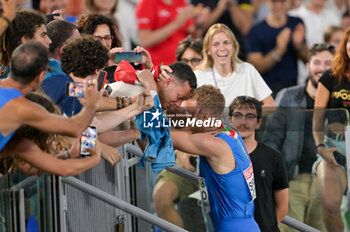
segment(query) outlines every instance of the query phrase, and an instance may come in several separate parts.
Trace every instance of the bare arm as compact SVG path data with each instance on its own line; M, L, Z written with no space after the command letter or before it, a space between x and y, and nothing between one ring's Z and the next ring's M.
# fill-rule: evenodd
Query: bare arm
M269 96L262 100L263 106L263 108L266 108L268 110L272 110L272 108L276 108L276 104L272 96L270 94Z
M325 131L324 124L324 117L325 111L329 102L330 94L329 90L321 83L319 83L318 86L316 94L314 106L313 123L313 134L315 142L316 145L325 143L324 142L324 129Z
M106 160L113 166L117 164L121 160L121 156L119 152L116 148L106 144L102 143L99 138L98 144L99 143L101 147L101 156Z
M51 114L46 111L43 107L35 103L29 101L21 97L13 100L13 104L9 104L10 109L11 110L7 112L16 112L16 114L11 114L4 117L8 117L8 122L13 124L12 125L15 129L22 125L28 125L44 131L53 133L62 134L70 136L78 137L83 130L88 126L92 119L95 113L100 98L100 94L97 90L97 86L96 81L90 82L90 86L88 86L88 82L84 81L84 85L86 100L86 104L83 108L80 113L69 119L55 114ZM12 127L11 133L14 129ZM16 117L12 116L16 115Z
M205 30L215 23L216 22L217 22L219 18L220 18L227 8L231 3L233 1L229 0L220 0L217 5L210 13L208 19L204 22L203 29Z
M117 147L140 138L140 134L138 130L134 129L129 129L131 130L117 131L108 131L101 134L99 134L99 140L104 143L114 147Z
M62 117L56 114L52 114L47 112L44 108L37 104L24 100L28 103L23 107L21 107L18 111L21 120L19 125L25 124L47 132L56 133L71 136L78 137L81 133L89 124L91 122L95 112L95 107L89 106L83 107L82 111L78 114L71 118Z
M117 102L115 98L102 97L101 100L101 102L97 110L95 110L99 112L101 111L105 111L116 110L117 104Z
M325 111L329 101L330 97L330 92L323 84L319 82L317 89L315 100L314 108L313 121L313 135L316 146L324 143L324 137L325 133L324 122L325 122L324 117ZM334 166L339 166L333 155L333 152L338 149L336 148L332 148L318 147L317 152L330 164Z
M288 212L288 188L280 190L275 190L274 193L274 197L276 212L277 220L277 224L279 224L287 214Z
M211 139L212 135L202 133L198 134L189 134L191 133L175 130L171 130L171 138L175 149L189 153L194 154L196 154L208 157L217 156L215 149L218 145L220 143L216 143Z
M146 110L150 109L153 105L154 104L152 95L147 91L144 91L138 95L137 100L135 103L130 106L127 107L120 110L111 112L95 117L92 123L92 124L97 126L99 130L100 133L102 133L112 129L113 128L117 126L121 123L134 116L139 114L145 110Z
M243 9L238 5L232 5L230 8L230 13L232 22L242 34L243 35L247 35L251 28L252 23L253 11L254 10Z
M285 53L287 49L287 46L290 40L291 31L289 28L285 28L280 32L276 38L276 47L266 54L265 55L260 52L255 52L249 53L248 57L248 61L253 64L260 74L262 74L271 69L276 65Z
M169 23L163 27L154 31L150 30L143 29L139 30L139 34L140 42L141 46L147 48L152 47L164 41L165 40L177 30L185 24L187 20L191 17L192 11L193 11L192 6L188 6L185 8L180 12L178 14L175 20Z
M2 0L0 1L2 5L3 11L2 15L8 19L10 21L11 21L15 18L16 12L15 14L16 8L16 0ZM0 21L0 35L1 35L5 32L8 27L9 26L7 21L5 19L1 18Z
M63 176L71 176L76 175L94 166L99 162L100 158L100 154L99 150L90 149L91 157L80 159L73 159L61 160L56 158L52 155L48 154L43 151L35 144L31 141L27 139L23 139L17 146L15 151L16 155L24 160L34 167L44 172L50 173Z

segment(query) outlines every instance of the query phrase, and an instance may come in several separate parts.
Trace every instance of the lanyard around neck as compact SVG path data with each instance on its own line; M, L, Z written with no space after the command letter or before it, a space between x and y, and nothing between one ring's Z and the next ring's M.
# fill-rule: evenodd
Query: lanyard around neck
M215 74L214 70L214 66L212 69L212 75L214 83L214 85L217 89L217 83Z

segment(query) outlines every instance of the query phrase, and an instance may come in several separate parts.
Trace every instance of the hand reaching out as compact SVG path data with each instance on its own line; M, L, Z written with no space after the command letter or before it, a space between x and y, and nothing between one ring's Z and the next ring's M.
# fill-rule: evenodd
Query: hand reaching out
M146 90L147 91L144 91L138 95L137 94L137 99L135 104L136 104L141 108L141 112L148 110L152 108L154 104L153 97L150 92Z
M141 64L145 65L146 69L151 69L153 65L150 53L147 50L140 46L138 46L133 50L139 53L140 52L142 53L142 57ZM134 64L137 65L137 63Z
M161 67L161 72L159 76L159 79L157 80L162 80L164 81L171 78L169 75L169 73L171 73L174 71L168 66L165 65Z
M149 90L153 90L157 91L157 87L153 76L150 70L140 70L142 71L137 71L136 74L141 83L145 89Z

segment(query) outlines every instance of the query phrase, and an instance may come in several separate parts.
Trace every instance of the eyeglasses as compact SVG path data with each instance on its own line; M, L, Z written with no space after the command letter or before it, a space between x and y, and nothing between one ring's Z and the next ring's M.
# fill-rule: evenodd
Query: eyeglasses
M312 51L327 50L333 53L335 52L335 47L332 45L324 43L316 43L318 44L314 44L311 49Z
M107 42L112 40L113 38L113 36L111 35L107 35L105 36L101 37L103 36L93 36L96 38L102 41L102 40L107 41Z
M236 112L232 114L232 117L236 120L243 120L241 119L245 118L245 120L250 121L255 120L257 117L257 115L252 113L247 113L249 114L243 115L243 114L239 112Z
M182 64L183 63L187 63L185 64L192 63L190 64L195 65L199 64L202 59L198 58L193 58L190 60L183 58L185 59L181 59Z

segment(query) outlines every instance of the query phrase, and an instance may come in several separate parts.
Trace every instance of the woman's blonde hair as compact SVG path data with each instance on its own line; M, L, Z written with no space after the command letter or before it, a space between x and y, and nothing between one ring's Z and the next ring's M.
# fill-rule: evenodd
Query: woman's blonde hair
M213 67L214 63L213 59L212 58L208 53L212 43L213 36L218 33L222 32L226 34L230 41L234 49L234 52L231 58L232 63L232 67L234 70L236 62L237 63L241 63L242 62L238 57L239 49L239 45L233 33L226 25L219 23L211 26L208 30L204 38L203 43L203 50L202 48L203 59L202 61L197 68L199 70L206 70Z

